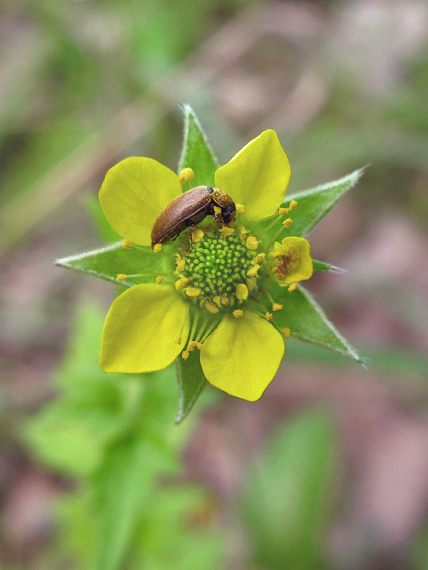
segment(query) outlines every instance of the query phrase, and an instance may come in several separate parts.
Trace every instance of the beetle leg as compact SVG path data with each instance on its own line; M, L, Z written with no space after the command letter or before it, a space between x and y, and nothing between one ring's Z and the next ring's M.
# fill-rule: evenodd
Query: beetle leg
M185 253L185 256L192 252L193 244L193 238L192 234L195 228L195 224L192 224L190 227L189 235L190 247L189 251Z

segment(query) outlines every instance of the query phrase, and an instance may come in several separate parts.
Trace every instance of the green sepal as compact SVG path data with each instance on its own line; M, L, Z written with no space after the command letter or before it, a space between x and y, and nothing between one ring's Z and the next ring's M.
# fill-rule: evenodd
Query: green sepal
M290 293L286 287L281 288L277 287L274 293L274 297L277 302L283 305L284 309L275 313L275 320L281 328L289 328L292 335L302 340L319 345L339 353L365 365L366 363L365 359L361 358L355 350L338 331L330 321L322 309L306 289L299 285L297 289Z
M184 116L184 132L183 145L178 167L178 173L185 168L190 168L194 171L195 177L190 183L192 187L202 185L215 186L214 174L220 164L213 150L203 129L192 108L186 103L181 106Z
M347 270L338 267L331 264L313 259L313 270L316 271L329 271L333 273L342 274L347 274Z
M184 420L192 408L205 386L207 381L204 375L200 362L200 355L199 350L190 352L188 359L184 360L180 355L176 360L177 366L177 371L179 394L179 405L176 418L177 424Z
M168 268L166 256L154 253L150 247L134 246L129 250L123 247L123 240L112 245L91 252L75 255L57 260L55 265L93 276L127 287L143 283L154 283L158 275L163 275ZM117 280L117 273L129 275L139 274L139 277L129 277L124 280Z
M268 234L269 237L275 236L275 240L278 241L287 236L291 236L306 237L324 217L337 203L347 191L354 187L364 172L364 168L361 168L338 180L290 195L284 202L281 207L288 208L291 200L296 200L298 204L297 209L290 212L289 215L294 221L288 229L281 225L286 217L277 215L277 219L276 223L272 223L272 218L263 222L264 227L269 227Z

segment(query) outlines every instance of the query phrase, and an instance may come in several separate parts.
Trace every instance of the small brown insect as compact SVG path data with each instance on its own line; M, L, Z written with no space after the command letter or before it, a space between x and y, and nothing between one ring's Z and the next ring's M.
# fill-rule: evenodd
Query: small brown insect
M219 227L227 225L232 221L236 211L235 205L231 197L225 192L215 187L201 186L197 186L180 195L169 203L160 213L153 226L151 234L152 248L157 244L165 243L176 238L182 231L188 227L194 228L196 224L200 223L207 215L213 215Z

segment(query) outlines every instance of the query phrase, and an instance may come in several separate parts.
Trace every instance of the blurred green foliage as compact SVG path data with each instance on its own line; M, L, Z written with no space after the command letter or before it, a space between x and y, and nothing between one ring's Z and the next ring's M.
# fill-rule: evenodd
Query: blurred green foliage
M171 367L159 373L148 374L144 377L106 374L99 368L97 360L103 319L100 309L95 304L85 304L81 308L67 355L57 375L59 396L26 426L25 439L38 459L62 476L73 477L78 489L60 501L59 512L62 528L57 556L60 561L69 555L74 562L73 568L109 570L146 568L156 570L171 568L218 568L222 557L222 545L217 528L199 528L191 519L198 520L198 512L209 509L209 496L200 489L181 484L179 454L186 431L174 427L176 400L175 375Z
M332 477L335 457L335 446L330 421L326 414L310 410L281 426L270 442L267 450L258 458L248 479L243 505L243 516L251 536L254 561L262 567L273 570L313 570L324 567L324 557L323 548L332 499Z

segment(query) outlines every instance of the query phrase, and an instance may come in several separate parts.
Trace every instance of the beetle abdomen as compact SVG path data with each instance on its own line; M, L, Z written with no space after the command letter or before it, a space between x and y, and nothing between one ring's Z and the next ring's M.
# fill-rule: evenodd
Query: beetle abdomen
M174 238L187 227L195 225L204 219L208 213L211 203L211 196L207 186L198 186L182 194L173 200L162 209L153 226L151 234L152 247L158 243L164 243Z

